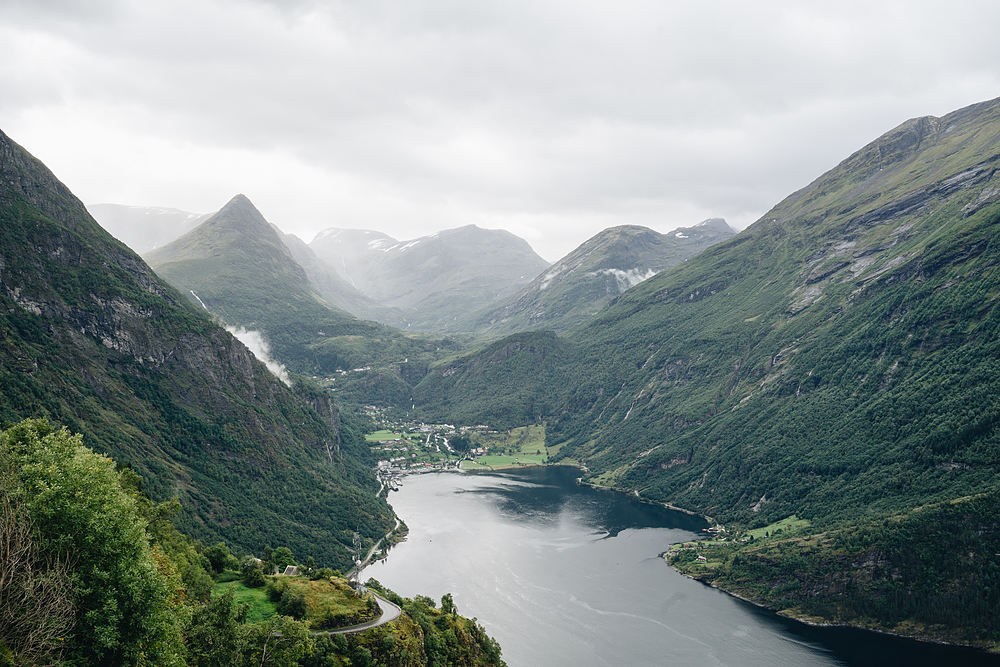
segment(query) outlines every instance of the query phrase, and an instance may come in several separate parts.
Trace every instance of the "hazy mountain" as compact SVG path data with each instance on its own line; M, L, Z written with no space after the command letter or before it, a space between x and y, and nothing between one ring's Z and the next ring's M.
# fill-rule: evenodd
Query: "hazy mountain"
M619 226L602 231L537 276L532 282L518 292L476 315L469 328L480 332L497 333L546 329L564 333L593 317L615 297L666 268L676 265L710 246L736 234L723 219L715 218L665 234L640 226Z
M791 535L717 549L723 565L702 575L755 600L794 614L853 623L863 619L880 629L967 641L986 641L1000 631L992 611L1000 604L1000 574L991 555L1000 552L1000 361L1000 263L995 252L1000 234L1000 103L994 100L943 116L913 119L887 133L782 202L744 232L630 289L567 339L522 334L435 366L414 393L426 411L496 416L494 421L547 418L552 459L584 461L590 471L585 478L713 516L733 533L794 515L812 522ZM504 405L499 385L536 399L533 411Z
M372 299L402 311L410 328L420 331L442 332L463 331L467 325L462 322L470 312L521 289L549 265L523 240L503 230L487 230L470 225L400 243L375 231L331 229L320 233L310 245L320 258L343 272L345 278Z
M209 545L224 539L230 546L259 553L265 545L282 545L344 567L355 528L374 539L393 525L391 508L376 498L369 450L350 421L343 420L330 395L299 382L291 389L277 379L246 348L155 275L137 255L101 228L72 193L35 159L0 132L0 331L0 418L7 423L30 417L44 417L83 436L85 444L136 470L149 493L158 501L179 498L183 508L177 524Z
M273 224L272 227L289 251L297 264L302 267L313 289L328 304L344 310L362 319L375 321L401 328L407 327L402 311L381 304L363 294L347 281L328 263L320 259L309 245L294 235L284 233Z
M192 213L172 208L141 206L129 206L105 203L86 206L89 212L111 235L120 240L137 253L142 254L161 246L174 240L195 227L212 215Z
M337 271L339 275L360 291L366 289L370 278L369 258L376 252L398 244L397 240L381 232L370 230L329 228L318 233L308 245L319 258ZM355 280L361 281L360 286Z
M148 262L160 276L228 325L260 332L276 359L287 365L290 370L309 375L333 376L339 370L367 369L362 373L350 373L337 387L358 402L391 401L400 406L409 402L411 388L422 376L428 362L440 351L455 347L453 342L416 335L405 335L393 328L358 318L326 301L310 281L306 270L295 260L289 247L247 198L239 194L207 221L177 240L147 255Z

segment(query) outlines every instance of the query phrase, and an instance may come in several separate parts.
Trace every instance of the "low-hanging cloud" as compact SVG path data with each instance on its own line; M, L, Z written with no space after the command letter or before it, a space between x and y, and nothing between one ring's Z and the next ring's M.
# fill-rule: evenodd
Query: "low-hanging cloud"
M608 225L639 224L663 231L719 216L741 229L855 150L910 117L943 113L1000 94L1000 41L994 39L1000 3L971 0L947 8L928 0L813 3L719 1L708 3L637 0L586 4L564 0L412 0L291 0L178 0L166 4L137 0L0 0L0 118L7 133L51 166L86 202L170 206L196 212L216 210L236 192L245 192L272 223L305 239L330 226L378 229L402 240L465 224L505 228L525 238L545 257L553 261Z
M284 365L277 362L271 357L269 346L260 332L246 329L242 327L237 328L229 326L225 329L250 350L258 360L265 364L269 371L290 388L292 384Z

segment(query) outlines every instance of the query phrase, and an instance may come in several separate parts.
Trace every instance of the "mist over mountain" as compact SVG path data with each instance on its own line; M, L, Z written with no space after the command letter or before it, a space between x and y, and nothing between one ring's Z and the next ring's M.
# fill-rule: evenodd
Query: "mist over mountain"
M293 258L304 270L312 288L326 303L348 312L362 319L375 321L399 328L406 328L407 324L403 313L398 309L386 306L363 294L337 272L331 264L320 259L310 246L296 236L284 233L275 226L271 226L290 252Z
M335 565L346 566L354 529L374 540L392 526L392 510L376 496L370 454L355 425L343 416L330 395L299 381L290 390L232 336L210 320L203 310L155 275L140 257L101 228L81 203L47 168L0 132L0 331L0 415L5 423L42 417L82 435L85 444L134 469L155 501L178 498L183 509L176 521L181 528L210 545L222 540L243 550L260 552L265 545L284 544ZM256 222L238 201L239 218L220 221L221 231ZM278 256L284 251L276 245L269 251Z
M472 224L400 243L383 234L364 230L331 229L320 233L310 245L319 257L337 269L345 279L375 301L402 310L408 329L442 333L464 331L463 322L468 313L516 291L533 279L549 265L531 249L527 242L503 230L484 230Z
M340 297L323 293L310 279L310 274L296 261L286 241L301 254L304 249L275 230L245 196L237 195L209 220L177 240L146 255L151 266L164 279L225 324L260 333L276 359L294 373L324 377L339 376L341 371L352 371L337 387L338 395L362 404L377 401L401 406L409 403L412 386L423 376L430 361L457 348L457 342L415 333L409 334L375 322L363 320L329 302ZM304 255L319 286L325 278L333 290L343 290L345 303L384 313L392 310L371 302L309 260L309 252Z
M87 210L105 230L140 255L172 241L194 228L213 214L192 213L172 208L144 206L128 206L108 203L87 205Z
M375 230L328 228L318 233L308 245L320 259L336 270L339 275L359 290L367 287L371 269L366 265L373 253L396 245L398 240ZM355 280L362 281L359 285Z
M606 229L545 270L520 291L470 318L469 329L490 334L545 329L565 333L594 316L614 298L664 269L676 265L712 245L733 236L735 232L720 218L704 220L691 228L681 228L665 234L640 226L622 226Z

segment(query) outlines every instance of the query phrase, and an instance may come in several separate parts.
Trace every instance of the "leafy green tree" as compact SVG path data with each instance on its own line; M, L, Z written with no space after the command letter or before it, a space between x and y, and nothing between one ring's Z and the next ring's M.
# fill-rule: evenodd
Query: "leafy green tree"
M458 614L457 609L454 603L452 595L449 593L442 596L441 603L441 609L443 613L448 614Z
M291 617L298 620L305 618L307 611L307 606L305 596L302 591L295 589L286 589L277 604L277 610L279 614Z
M231 664L239 650L243 635L242 627L247 617L249 605L235 605L233 592L230 588L221 595L214 596L207 604L197 606L193 612L190 626L185 638L188 652L187 657L188 664L192 667L213 667Z
M238 562L231 554L225 542L219 542L217 545L204 549L203 553L211 565L212 569L215 573L221 573L226 569L236 569Z
M0 459L0 665L45 663L58 660L63 651L62 636L71 628L75 612L72 602L68 567L65 561L46 559L42 554L35 536L35 529L26 513L22 500L14 493L9 474L5 474L7 466Z
M472 449L472 443L469 437L464 435L457 435L449 441L450 446L457 452L461 454L466 454Z
M66 644L66 652L76 664L90 666L149 664L180 664L182 647L177 609L180 603L174 595L169 575L176 575L166 557L155 558L147 538L146 522L133 495L124 489L113 461L83 446L81 437L64 429L57 431L45 420L25 420L0 434L0 451L8 461L29 516L38 528L43 551L50 557L67 559L72 565L73 596L76 608L75 624Z
M248 555L243 558L241 562L241 569L244 585L253 588L259 588L265 584L263 569L261 562L252 556Z
M295 667L299 660L312 654L315 647L315 640L310 634L308 622L298 621L286 616L276 616L267 621L243 626L241 630L241 645L232 667Z
M273 552L273 563L277 570L277 573L282 573L286 568L288 566L296 564L291 551L288 547L280 547Z
M265 546L263 551L262 560L262 566L266 575L273 575L275 567L273 561L273 549L269 546Z

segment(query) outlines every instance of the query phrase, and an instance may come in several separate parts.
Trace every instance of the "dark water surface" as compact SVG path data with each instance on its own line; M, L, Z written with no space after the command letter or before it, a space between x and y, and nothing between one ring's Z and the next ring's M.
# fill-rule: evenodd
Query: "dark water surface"
M425 595L437 599L450 591L461 614L475 617L502 646L504 659L510 667L559 666L679 665L759 667L812 665L895 666L1000 665L1000 659L979 652L915 642L851 629L814 628L784 619L675 573L659 556L670 544L696 537L705 525L699 518L627 500L624 495L577 486L575 468L554 467L493 474L429 474L406 477L403 488L388 499L410 530L408 540L392 549L387 561L367 567L362 578L372 577L403 596Z

